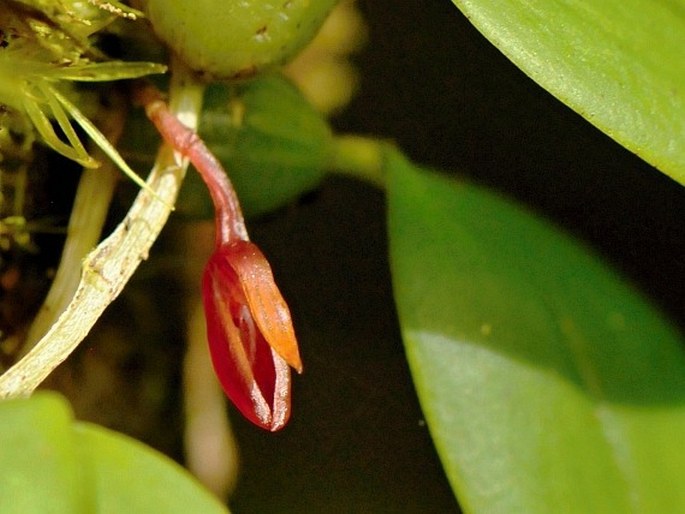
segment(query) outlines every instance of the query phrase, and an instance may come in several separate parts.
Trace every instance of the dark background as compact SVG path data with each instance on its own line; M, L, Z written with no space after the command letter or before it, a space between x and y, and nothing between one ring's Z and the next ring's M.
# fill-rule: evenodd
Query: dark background
M361 90L349 108L334 121L339 132L366 133L394 140L415 161L444 169L506 193L548 217L593 246L684 327L685 239L685 190L608 138L527 78L479 34L449 0L370 0L359 3L371 28L367 49L355 59L362 72ZM369 186L342 178L332 178L298 206L252 223L250 231L268 255L295 316L307 372L294 380L294 415L287 429L276 435L259 433L241 419L234 418L242 454L242 474L231 507L238 513L288 512L447 513L458 509L443 475L417 403L405 361L394 310L387 260L383 194Z

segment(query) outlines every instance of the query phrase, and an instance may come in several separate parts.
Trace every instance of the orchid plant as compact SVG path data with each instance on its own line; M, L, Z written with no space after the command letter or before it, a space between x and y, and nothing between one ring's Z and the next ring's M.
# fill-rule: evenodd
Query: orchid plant
M398 325L422 416L396 425L396 411L412 409L383 358L367 363L372 375L365 393L372 398L385 388L391 390L373 428L382 444L395 431L428 430L442 469L434 481L453 493L446 507L471 513L624 512L685 512L685 497L679 484L685 462L680 433L685 427L685 357L681 332L640 293L591 250L542 217L488 189L410 161L395 144L381 138L337 133L327 115L342 110L354 92L358 76L345 57L366 38L354 1L264 0L0 0L0 252L27 255L40 250L26 205L28 172L61 173L67 161L83 168L54 283L31 325L1 336L0 395L0 512L224 512L238 465L222 396L214 395L217 383L249 425L270 460L259 464L257 511L278 511L280 480L265 479L273 469L288 470L283 483L297 482L290 463L300 457L272 450L294 438L301 453L351 458L357 427L350 428L343 451L315 446L331 427L304 399L338 403L343 396L331 376L314 392L305 388L310 376L332 368L316 354L316 344L297 295L275 284L282 272L249 237L250 218L290 205L319 186L329 173L343 174L381 189L386 197L390 271ZM677 183L685 183L684 102L683 18L677 7L640 1L453 1L466 18L523 72L596 127ZM35 391L77 347L150 253L168 218L190 213L191 218L214 218L214 234L203 270L186 293L204 312L202 328L191 338L184 368L188 466L214 495L188 477L186 471L138 442L97 425L77 420L63 396ZM139 190L120 223L101 241L121 171ZM368 487L378 508L377 477L362 476L347 496L325 507L350 506ZM20 287L16 269L0 261L0 288L9 293ZM422 460L414 455L393 477L423 473ZM365 371L361 364L341 381L351 390ZM317 461L311 483L332 480ZM295 335L299 318L305 323L302 355ZM293 389L291 370L302 372L304 359L308 371ZM360 357L373 341L345 349ZM413 509L399 492L394 505ZM152 167L147 179L137 170L143 163ZM357 240L348 251L362 253L366 248ZM354 225L361 234L368 219Z

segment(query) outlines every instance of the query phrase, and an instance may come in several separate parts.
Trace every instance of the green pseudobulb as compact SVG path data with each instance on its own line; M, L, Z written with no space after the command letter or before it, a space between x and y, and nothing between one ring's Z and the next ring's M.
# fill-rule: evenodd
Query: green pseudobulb
M283 63L298 53L315 35L337 0L147 0L147 14L157 34L189 67L203 75L209 80L246 78Z

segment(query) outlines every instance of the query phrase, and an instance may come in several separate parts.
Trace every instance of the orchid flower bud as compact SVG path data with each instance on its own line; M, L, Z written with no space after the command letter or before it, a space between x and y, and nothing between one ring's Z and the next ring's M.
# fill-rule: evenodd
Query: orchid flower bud
M275 283L271 269L264 256L254 244L248 241L237 240L217 247L205 267L202 288L211 357L218 377L225 392L244 416L256 424L272 432L284 427L290 415L290 365L301 373L302 367L289 310Z
M220 163L196 133L184 126L168 108L158 91L150 85L137 90L137 99L145 108L147 116L155 125L166 142L175 150L188 158L200 174L208 188L215 207L216 235L216 247L204 270L202 289L210 352L215 370L224 391L244 416L257 425L271 431L280 430L290 417L290 366L302 373L302 365L289 310L275 282L270 266L262 253L249 239L240 206L232 185Z

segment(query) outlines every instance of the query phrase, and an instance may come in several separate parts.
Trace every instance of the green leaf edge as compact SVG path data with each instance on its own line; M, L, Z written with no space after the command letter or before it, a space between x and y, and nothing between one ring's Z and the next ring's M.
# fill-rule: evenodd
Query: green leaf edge
M395 270L395 252L393 252L392 221L392 214L390 213L391 262L396 299L408 359L419 397L440 456L450 481L466 512L518 512L518 510L498 510L495 505L477 501L471 504L469 486L462 481L459 475L462 471L458 462L450 462L447 456L451 451L449 442L435 425L438 416L434 410L438 405L432 405L426 397L425 382L433 379L434 370L423 369L418 345L415 339L416 333L403 322L406 315L401 299L397 297L398 291ZM667 421L676 421L672 429L685 429L685 413L682 403L682 396L685 389L685 357L682 352L683 344L682 335L659 313L645 303L644 307L654 315L653 323L660 327L661 335L667 339L666 348L660 358L667 361L672 357L676 360L668 371L670 382L658 393L664 395L667 402L677 401L678 413L670 417L657 407L657 411L652 413L658 419L662 414ZM393 192L397 185L398 175L402 173L397 168L406 170L412 165L399 154L389 154L386 168L389 172L389 211L393 208ZM409 172L424 175L431 174L430 180L440 182L449 187L473 187L455 183L446 178L425 170ZM664 458L664 467L670 466L671 474L684 466L674 466L673 462L677 455L669 454L670 450L661 448L660 456ZM634 509L628 508L625 512L663 512L663 505L652 510L643 508ZM676 500L682 508L678 512L685 511L685 494L676 492ZM613 405L615 409L614 414L619 418L624 415L631 415L630 409L623 411L621 406ZM643 414L638 414L641 418L634 420L639 429L639 423L645 421ZM588 252L587 248L575 241L579 251ZM659 477L653 477L655 481L653 485L655 489L659 488ZM570 511L562 509L558 512L582 512L571 507ZM624 286L635 294L635 290L621 282ZM538 511L526 510L527 513L538 512L545 512L545 510ZM612 273L610 279L621 279ZM640 457L644 458L645 448L639 448L643 451ZM592 512L607 512L600 509ZM648 424L654 419L647 419ZM672 385L674 390L668 390ZM527 470L520 470L525 474ZM647 502L654 499L647 498ZM488 489L484 484L482 488ZM520 207L510 204L516 208ZM671 508L675 505L669 504Z
M42 514L112 513L127 512L132 514L138 512L189 512L187 506L192 504L192 512L207 514L228 514L228 508L202 486L187 470L163 454L130 437L91 423L75 421L71 407L64 397L52 391L39 391L30 398L7 399L0 402L0 440L10 448L10 454L0 448L0 462L2 469L0 476L0 505L4 505L2 500L11 496L11 502L3 507L3 514L30 514L34 512ZM61 465L62 471L54 478L55 490L51 493L42 486L38 492L32 482L41 475L44 465ZM20 453L27 458L28 472L17 475L16 470L22 469L13 456L17 447L26 449L40 455ZM182 500L181 511L175 504ZM33 505L40 510L30 510Z
M93 485L99 513L138 512L143 513L152 512L177 513L188 512L189 507L195 512L205 514L227 514L229 510L183 467L165 455L128 436L91 423L75 422L73 428L78 439L82 460L86 462L94 481Z
M542 0L452 0L455 4L482 34L529 77L614 140L681 184L685 185L685 88L685 58L668 59L685 46L685 10L671 2L657 3L640 0L591 2L568 0L563 2ZM644 53L644 59L635 59L631 50ZM607 33L618 37L601 39ZM591 16L602 12L611 16ZM564 51L555 51L555 47L563 47ZM629 92L638 90L639 96ZM598 41L607 45L598 47Z

